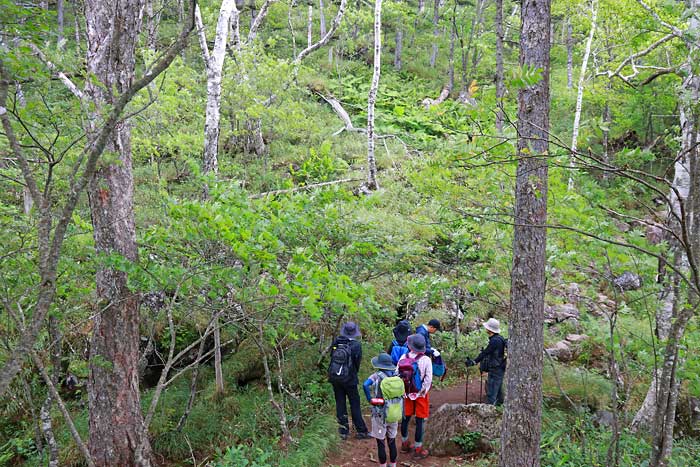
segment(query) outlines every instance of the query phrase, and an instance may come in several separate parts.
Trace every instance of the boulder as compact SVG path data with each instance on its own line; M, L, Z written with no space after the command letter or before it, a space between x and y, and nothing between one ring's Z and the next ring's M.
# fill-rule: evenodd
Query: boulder
M645 236L648 242L653 245L656 245L660 243L664 240L664 231L660 225L655 223L650 223L645 226Z
M638 275L628 271L626 271L621 275L615 278L613 282L621 291L634 290L641 288L641 277Z
M592 417L592 421L596 426L604 428L612 428L614 424L614 415L612 412L605 410L599 410L594 413Z
M689 436L700 437L700 399L684 393L680 397L677 405L675 429L679 436Z
M588 339L590 337L584 334L568 334L565 339L569 342L573 343L577 343L582 342Z
M435 413L431 415L429 428L426 432L424 440L425 446L433 456L457 456L464 453L463 447L452 439L458 437L468 432L477 432L481 434L480 438L475 441L474 451L489 452L493 450L492 441L499 439L501 432L501 413L495 406L484 404L443 404Z
M545 306L545 323L552 324L570 320L577 322L580 317L580 313L577 307L574 304L569 303L557 305Z
M575 355L574 350L570 346L570 342L563 340L558 342L552 347L546 349L546 351L551 357L556 359L561 362L568 362L574 359Z

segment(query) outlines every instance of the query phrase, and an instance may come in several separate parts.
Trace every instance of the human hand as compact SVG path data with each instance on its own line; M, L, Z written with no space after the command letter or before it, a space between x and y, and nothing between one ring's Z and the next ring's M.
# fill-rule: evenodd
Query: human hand
M465 365L468 367L475 366L476 364L476 363L473 359L469 358L468 357L465 361Z

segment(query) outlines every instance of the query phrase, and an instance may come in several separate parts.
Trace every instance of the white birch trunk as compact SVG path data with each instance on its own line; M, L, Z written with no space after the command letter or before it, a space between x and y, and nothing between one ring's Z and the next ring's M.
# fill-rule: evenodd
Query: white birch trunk
M573 33L571 21L567 17L566 26L566 37L567 59L567 89L573 89Z
M326 21L324 9L324 5L323 0L319 0L319 6L320 28L320 34L322 38L326 33Z
M510 25L513 22L517 12L518 12L519 4L516 2L510 15L509 18L508 22L505 28L503 38L504 42L506 42L510 31Z
M368 146L368 175L367 184L369 189L374 190L378 189L377 172L375 154L375 106L381 70L381 18L382 0L375 0L374 23L374 66L373 75L368 97L368 119L367 124Z
M311 47L313 40L313 6L308 4L307 32L307 47Z
M64 0L57 0L57 24L58 28L57 33L57 41L59 49L63 50L64 46L64 10L65 12L64 4Z
M203 55L208 58L206 62L207 80L207 99L205 115L205 125L204 158L203 169L204 173L218 173L218 140L219 134L222 73L232 12L235 7L235 0L222 0L217 25L213 51L209 53L204 31L201 21L201 15L198 8L196 13L200 42Z
M431 68L435 68L437 58L438 50L438 42L440 31L438 26L439 22L439 12L440 0L435 0L434 4L433 21L433 38L432 51L430 59L430 64Z
M571 149L574 153L577 149L577 145L579 132L584 87L588 62L590 55L591 48L597 24L598 4L598 0L592 0L591 7L591 26L586 43L584 55L580 71L577 94L576 107L572 132L572 138ZM571 169L568 181L568 191L572 190L574 186L573 171L574 163L574 159L572 154L569 165Z

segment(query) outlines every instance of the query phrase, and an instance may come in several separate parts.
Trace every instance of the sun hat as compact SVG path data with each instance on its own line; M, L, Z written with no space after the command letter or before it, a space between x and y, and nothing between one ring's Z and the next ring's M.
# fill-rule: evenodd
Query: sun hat
M407 340L407 344L410 350L417 353L424 353L426 349L426 342L424 336L418 334L414 334L409 336Z
M340 332L341 336L348 338L355 338L361 336L359 328L355 323L350 321L344 324Z
M393 334L397 341L401 343L405 342L407 338L411 333L411 327L409 321L405 320L401 320L393 329Z
M489 318L484 324L483 322L483 327L488 330L496 334L500 334L500 324L498 320L494 318Z
M371 363L373 367L382 370L396 370L396 364L394 364L390 355L385 352L381 352L378 356L371 359Z

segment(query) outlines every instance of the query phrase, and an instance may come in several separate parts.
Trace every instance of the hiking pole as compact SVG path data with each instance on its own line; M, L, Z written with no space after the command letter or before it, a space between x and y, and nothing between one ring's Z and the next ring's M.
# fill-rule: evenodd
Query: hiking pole
M465 394L465 405L469 404L468 403L468 395L469 377L469 367L467 367L466 372Z
M480 388L479 399L479 403L482 403L483 401L483 372L480 371Z

